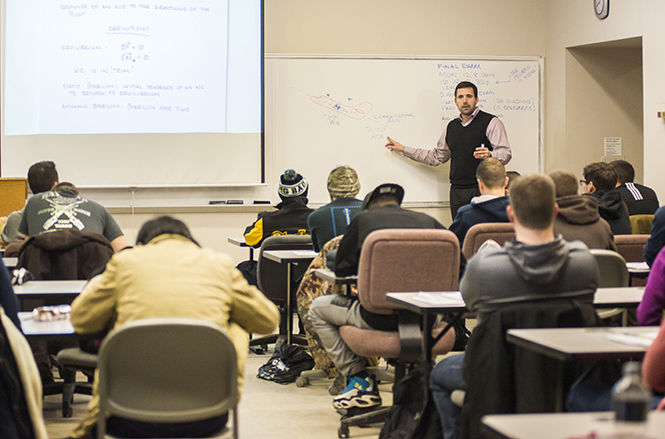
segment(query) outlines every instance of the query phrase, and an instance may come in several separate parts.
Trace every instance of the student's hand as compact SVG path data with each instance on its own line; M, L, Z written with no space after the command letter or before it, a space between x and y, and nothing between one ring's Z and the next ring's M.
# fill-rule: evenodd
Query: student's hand
M402 144L396 141L389 137L387 137L388 142L384 146L391 151L394 151L403 152L405 148Z
M483 159L491 157L491 151L487 148L483 146L479 147L478 147L474 150L473 157L477 159Z

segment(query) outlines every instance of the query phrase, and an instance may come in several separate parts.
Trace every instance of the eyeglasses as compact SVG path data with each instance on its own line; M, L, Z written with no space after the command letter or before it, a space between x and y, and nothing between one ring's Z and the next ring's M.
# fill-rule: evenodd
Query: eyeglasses
M583 179L581 179L580 181L579 179L580 186L588 185L589 183L589 182Z

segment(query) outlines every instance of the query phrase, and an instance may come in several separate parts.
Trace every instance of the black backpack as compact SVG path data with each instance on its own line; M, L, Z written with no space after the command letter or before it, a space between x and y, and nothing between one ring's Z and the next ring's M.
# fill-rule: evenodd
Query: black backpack
M408 373L394 387L394 401L378 439L441 439L442 431L439 416L430 392L428 384L431 365L426 362L418 362L411 366Z

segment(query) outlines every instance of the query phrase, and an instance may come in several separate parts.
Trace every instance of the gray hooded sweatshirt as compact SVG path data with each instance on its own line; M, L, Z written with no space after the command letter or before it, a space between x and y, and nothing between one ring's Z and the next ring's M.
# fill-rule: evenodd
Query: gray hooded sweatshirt
M575 296L577 292L585 291L589 293L582 300L593 301L593 295L598 285L598 270L595 259L584 243L579 241L567 242L559 235L551 242L540 245L527 245L517 241L509 241L502 248L488 247L482 249L468 261L466 270L460 284L460 290L469 311L480 313L478 318L482 320L482 314L493 311L505 304L531 300L558 299Z

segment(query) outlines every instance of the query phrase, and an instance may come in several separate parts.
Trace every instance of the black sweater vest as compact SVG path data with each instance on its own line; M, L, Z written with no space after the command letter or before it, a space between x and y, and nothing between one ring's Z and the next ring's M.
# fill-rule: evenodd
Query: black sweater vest
M450 122L447 127L446 142L450 149L451 153L450 182L453 187L472 187L477 184L476 177L476 170L480 162L480 160L473 157L474 150L482 144L490 150L493 149L486 135L487 128L489 123L495 116L480 110L469 125L463 126L460 119L456 118Z

